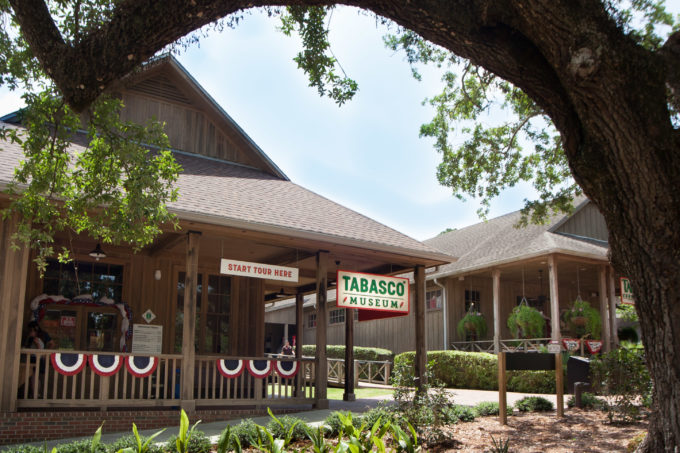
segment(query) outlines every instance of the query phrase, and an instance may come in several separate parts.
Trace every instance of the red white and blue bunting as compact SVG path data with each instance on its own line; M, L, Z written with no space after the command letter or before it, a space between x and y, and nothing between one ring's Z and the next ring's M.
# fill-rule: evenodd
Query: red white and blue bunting
M567 351L573 352L579 349L580 347L580 339L564 338L562 340L564 347Z
M291 378L295 376L298 371L298 362L290 360L284 360L280 361L276 361L275 366L276 372L283 378Z
M586 340L585 342L587 348L591 354L595 354L599 353L602 347L602 341L598 340Z
M98 354L88 355L88 362L95 373L100 376L111 376L117 373L123 364L123 361L119 355L112 355L108 354L104 355Z
M235 359L217 359L217 368L221 375L227 378L236 378L240 376L245 370L245 366L243 360Z
M148 376L152 374L155 370L158 364L158 357L136 356L128 356L125 361L126 367L131 374L139 378L143 378Z
M248 370L253 377L262 379L270 375L272 371L271 361L262 359L264 360L247 360L247 366Z
M61 374L67 376L72 376L77 374L85 367L86 361L86 357L84 354L72 353L51 353L51 362L55 370Z

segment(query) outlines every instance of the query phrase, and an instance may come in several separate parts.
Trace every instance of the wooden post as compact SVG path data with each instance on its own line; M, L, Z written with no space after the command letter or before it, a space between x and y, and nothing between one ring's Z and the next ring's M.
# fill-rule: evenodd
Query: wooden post
M551 323L551 340L561 341L560 321L559 298L559 291L557 269L556 261L554 255L550 255L548 259L550 290Z
M354 338L353 309L345 309L345 376L343 400L346 401L356 401L356 396L354 392L355 375L354 370L355 367L353 350Z
M563 391L564 387L563 380L563 373L562 358L560 353L555 354L555 373L556 391L556 395L557 417L564 417L564 400Z
M16 231L19 216L15 215L0 223L0 238L5 249L1 252L0 271L0 323L0 355L2 366L0 373L0 411L16 412L19 374L23 319L29 261L29 249L23 246L16 250L9 246L12 234Z
M498 355L498 376L499 398L499 413L500 421L502 425L507 425L507 406L506 383L506 353L502 351Z
M614 271L610 266L609 271L609 305L610 327L610 340L612 349L617 348L619 344L617 323L616 318L616 311L617 299L615 293L616 284L615 280Z
M500 352L500 339L501 323L500 300L500 277L501 273L499 269L492 270L493 284L493 306L494 338L493 336L494 344L494 353L497 354Z
M186 266L184 290L182 354L183 354L181 370L181 407L187 412L195 410L194 386L195 360L195 329L196 309L197 303L196 298L198 271L198 261L200 232L192 231L187 232L186 253Z
M317 409L326 409L330 406L327 397L327 380L328 376L326 350L327 336L326 328L328 323L327 314L327 281L328 259L329 252L325 251L318 251L316 255L316 295L317 305L316 310L317 314L316 337L316 358L315 362L316 368L315 384L316 390L316 403L315 405Z
M414 299L415 311L415 332L416 336L415 357L415 374L417 381L417 391L422 392L426 383L426 352L427 354L425 331L425 274L423 265L417 265L414 272L415 286L415 295Z
M602 336L604 352L610 352L610 319L608 315L607 290L607 284L606 277L607 269L604 265L600 267L599 278L599 291L600 311L602 323Z
M298 372L295 379L295 396L302 397L301 389L301 385L304 378L304 372L302 365L303 332L304 328L304 295L301 293L296 293L296 338L295 355L298 362Z

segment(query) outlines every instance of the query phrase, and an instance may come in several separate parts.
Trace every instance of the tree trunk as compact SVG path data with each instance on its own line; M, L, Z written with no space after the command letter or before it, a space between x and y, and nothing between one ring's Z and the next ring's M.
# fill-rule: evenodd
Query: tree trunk
M649 368L655 383L655 402L646 449L654 452L671 451L680 444L680 230L680 198L677 194L680 165L680 134L671 124L668 102L678 105L677 96L667 99L667 92L680 93L680 34L676 33L659 52L647 50L628 37L607 13L602 3L591 0L346 0L342 3L367 9L388 18L509 81L521 88L551 117L561 134L573 176L604 216L609 227L612 262L619 273L630 277L637 301ZM244 0L167 0L122 0L110 22L85 36L75 46L58 41L43 0L10 0L25 36L47 73L54 79L70 105L82 109L92 102L104 89L162 48L195 28L243 8L272 4L334 5L335 1L313 0L248 1Z

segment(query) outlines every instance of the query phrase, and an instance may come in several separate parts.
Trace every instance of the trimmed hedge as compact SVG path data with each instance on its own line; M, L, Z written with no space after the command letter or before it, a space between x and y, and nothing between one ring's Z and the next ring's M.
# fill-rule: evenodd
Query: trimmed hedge
M498 364L496 354L456 351L427 351L427 362L434 361L434 372L435 378L443 382L446 387L485 390L498 390ZM555 382L554 371L508 371L507 390L512 392L533 393L555 393ZM411 351L394 356L394 365L404 362L413 369L415 352Z
M393 352L389 350L380 348L359 347L355 346L353 350L355 360L384 361L392 361L394 357ZM328 358L340 359L344 359L345 355L345 345L327 345L326 352ZM303 356L316 356L316 345L304 345L302 350Z

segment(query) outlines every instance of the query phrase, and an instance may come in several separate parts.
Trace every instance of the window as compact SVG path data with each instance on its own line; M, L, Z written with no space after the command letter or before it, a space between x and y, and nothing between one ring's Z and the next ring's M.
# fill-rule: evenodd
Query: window
M344 323L345 319L345 309L343 308L339 308L341 309L336 309L330 310L329 315L329 323L330 325L335 324Z
M480 296L480 292L477 290L465 290L465 312L468 312L470 309L470 305L474 303L474 311L481 313Z
M315 328L317 323L316 320L316 313L311 313L307 315L307 327L310 328Z
M41 320L41 326L50 336L54 342L53 346L58 349L113 352L119 350L121 332L120 328L122 316L118 309L103 304L96 306L74 303L64 304L54 303L46 306L44 316ZM61 263L56 260L48 260L43 280L43 292L48 295L60 295L72 300L80 295L90 294L95 304L105 296L117 303L121 303L123 287L123 266L98 262L81 262Z
M437 289L435 290L431 290L426 292L426 305L427 309L442 309L442 289Z
M229 352L229 328L231 305L231 277L219 275L207 275L205 279L203 274L197 274L196 295L195 344L195 352L208 354ZM175 324L175 352L180 353L182 349L183 327L184 322L183 315L186 272L178 272Z

